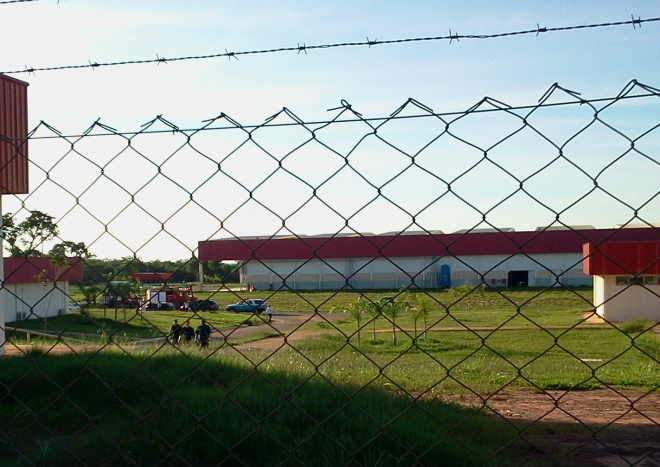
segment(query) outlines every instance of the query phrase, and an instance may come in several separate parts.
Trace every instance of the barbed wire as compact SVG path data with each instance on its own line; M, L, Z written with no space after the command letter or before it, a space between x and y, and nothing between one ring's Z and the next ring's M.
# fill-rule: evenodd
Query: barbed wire
M5 4L18 3L33 2L40 1L44 1L42 0L2 0L1 2L0 0L0 5ZM59 5L60 1L61 0L57 0L57 4Z
M472 34L462 35L450 29L448 35L438 36L409 38L386 40L370 40L367 36L366 41L315 45L298 44L294 47L286 47L256 50L232 52L228 51L214 54L185 56L169 58L161 57L157 54L155 59L130 60L100 63L89 60L87 64L67 65L48 67L37 67L27 66L22 70L0 71L0 73L9 74L34 73L38 71L52 71L89 68L94 69L100 67L166 63L171 62L195 60L202 60L225 57L229 59L236 59L240 56L289 52L308 53L306 51L350 47L357 47L383 45L436 41L458 42L462 39L492 39L515 36L533 35L537 36L542 33L557 32L630 25L634 28L641 27L643 23L660 22L660 17L646 18L642 20L639 16L636 20L632 14L630 20L614 22L565 26L550 28L537 25L535 29L524 30L490 34Z

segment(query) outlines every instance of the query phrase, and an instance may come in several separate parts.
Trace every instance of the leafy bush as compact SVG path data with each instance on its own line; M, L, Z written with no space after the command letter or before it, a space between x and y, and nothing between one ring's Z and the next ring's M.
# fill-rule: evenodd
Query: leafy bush
M629 334L639 334L651 328L655 323L649 320L636 318L634 318L622 323L620 328L624 333Z

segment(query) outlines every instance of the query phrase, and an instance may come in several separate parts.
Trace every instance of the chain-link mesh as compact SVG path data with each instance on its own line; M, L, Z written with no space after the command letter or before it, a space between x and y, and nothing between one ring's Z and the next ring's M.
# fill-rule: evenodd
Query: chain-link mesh
M5 247L12 240L17 266L5 261L4 302L6 342L0 388L0 460L8 465L659 465L660 328L649 318L615 322L599 316L591 278L582 272L582 250L556 264L559 249L548 244L547 254L528 253L529 246L555 231L577 235L581 243L616 241L620 230L646 241L659 239L660 167L659 90L633 81L617 96L590 100L554 84L536 104L515 108L488 97L464 112L441 114L412 99L388 116L368 119L343 101L327 122L306 122L286 108L260 125L243 125L223 113L194 129L182 129L159 115L135 132L120 131L98 121L80 135L66 136L43 121L30 135L30 194L3 196ZM208 322L212 332L206 349L171 338L171 320ZM643 289L660 310L658 275L631 271L617 276L618 296L633 288ZM422 259L386 252L405 238L432 238L440 254ZM248 256L203 258L197 246L215 239L236 240ZM362 240L374 255L329 258L323 250L345 238ZM23 230L23 244L7 233L38 211L42 223ZM501 239L515 250L489 263L482 257ZM294 254L269 245L286 239L297 241ZM535 273L506 268L522 257ZM51 261L54 244L74 259ZM451 260L455 265L445 281L436 271ZM56 225L55 236L43 234L44 217ZM128 280L129 273L142 273L141 289ZM459 249L468 238L476 238L474 252ZM245 314L225 310L226 305L243 306Z

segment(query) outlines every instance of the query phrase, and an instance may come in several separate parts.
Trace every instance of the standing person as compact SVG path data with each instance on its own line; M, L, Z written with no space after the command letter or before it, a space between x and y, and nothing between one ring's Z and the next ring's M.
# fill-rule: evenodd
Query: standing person
M185 321L183 326L181 332L180 342L187 344L191 342L195 334L194 330L190 325L189 321Z
M196 337L196 341L198 345L202 348L208 347L211 331L210 327L206 323L204 319L200 319L200 324L197 328L195 333Z
M182 330L181 326L178 324L178 320L174 319L169 331L169 339L172 344L177 345L179 341L179 340Z
M268 319L267 323L270 324L272 320L273 310L271 306L269 305L268 304L266 311L266 312Z

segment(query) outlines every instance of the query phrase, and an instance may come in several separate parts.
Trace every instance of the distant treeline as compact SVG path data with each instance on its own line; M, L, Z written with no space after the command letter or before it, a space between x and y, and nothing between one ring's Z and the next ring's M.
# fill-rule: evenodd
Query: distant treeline
M111 281L129 280L131 273L173 273L172 278L168 282L176 283L187 282L195 282L199 280L199 260L193 259L170 261L146 261L131 257L116 259L87 258L83 259L83 282L96 283ZM206 261L203 270L206 281L210 280L223 283L239 281L238 263L231 264L213 261Z

